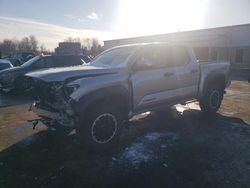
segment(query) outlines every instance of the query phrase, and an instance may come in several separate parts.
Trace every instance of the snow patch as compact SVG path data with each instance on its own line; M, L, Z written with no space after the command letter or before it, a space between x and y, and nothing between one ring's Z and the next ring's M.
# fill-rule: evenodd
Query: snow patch
M150 133L152 134L147 134L144 138L148 140L149 141L155 141L160 138L161 134L159 133Z
M134 143L129 147L128 147L121 153L114 157L112 157L112 164L125 165L131 166L136 169L142 164L148 163L158 159L157 158L157 153L162 152L166 152L167 147L171 145L171 142L174 142L178 139L178 135L175 133L151 133L146 135L140 139L135 143ZM167 167L167 163L164 162L164 167ZM164 158L168 155L164 154L164 155Z
M144 163L152 159L153 158L153 154L152 152L147 150L147 149L143 143L135 143L130 147L126 149L124 153L123 152L119 160L124 160L129 162L133 165L136 166L140 164L140 163Z

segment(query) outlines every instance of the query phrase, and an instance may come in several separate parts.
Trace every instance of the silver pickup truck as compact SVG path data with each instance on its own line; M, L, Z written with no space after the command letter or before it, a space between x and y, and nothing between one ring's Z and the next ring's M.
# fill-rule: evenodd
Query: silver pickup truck
M229 74L230 66L230 62L198 62L192 48L186 46L160 43L152 43L148 44L140 44L120 46L108 50L99 55L90 64L81 66L66 68L55 68L26 74L32 81L35 88L37 98L33 104L32 109L39 116L44 124L51 126L55 123L65 126L76 128L76 133L86 146L100 150L109 148L116 143L122 130L124 123L130 119L133 115L143 112L151 111L166 108L176 104L184 104L191 101L198 100L202 111L207 114L214 114L220 107L225 88L230 84Z

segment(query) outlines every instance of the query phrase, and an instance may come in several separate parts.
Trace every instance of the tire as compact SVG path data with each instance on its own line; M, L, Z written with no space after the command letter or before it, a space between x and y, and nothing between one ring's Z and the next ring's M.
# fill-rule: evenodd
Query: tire
M210 85L207 89L205 95L201 98L199 102L202 113L203 112L209 115L212 115L216 113L220 107L223 97L224 88L220 85L213 85L215 86Z
M96 105L90 108L85 117L85 122L81 117L76 128L76 133L82 145L86 147L88 150L95 151L99 151L110 150L117 144L122 131L123 115L118 106L110 106L110 104L105 103L103 104Z

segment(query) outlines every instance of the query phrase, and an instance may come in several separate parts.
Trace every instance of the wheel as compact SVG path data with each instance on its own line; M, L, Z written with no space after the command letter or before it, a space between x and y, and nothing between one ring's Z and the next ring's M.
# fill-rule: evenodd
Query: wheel
M206 94L201 98L199 102L200 106L202 112L210 114L215 114L217 112L220 107L223 97L224 88L223 87L219 85L217 85L211 86L213 85L209 86L207 90L206 89Z
M120 136L122 130L123 114L120 110L118 106L111 106L107 104L101 104L93 106L88 112L85 117L85 121L81 117L76 129L76 133L79 139L84 146L88 149L93 151L108 150L112 149L117 142Z

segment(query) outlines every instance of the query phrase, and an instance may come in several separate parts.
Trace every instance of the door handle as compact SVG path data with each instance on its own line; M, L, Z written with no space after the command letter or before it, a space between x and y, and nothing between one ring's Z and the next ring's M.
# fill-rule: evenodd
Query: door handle
M199 71L197 69L193 69L189 72L193 73L197 73Z
M165 77L169 77L174 75L174 73L170 72L168 72L164 74Z

